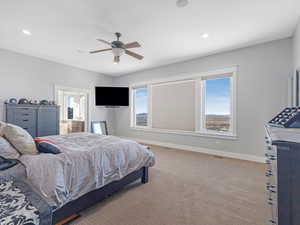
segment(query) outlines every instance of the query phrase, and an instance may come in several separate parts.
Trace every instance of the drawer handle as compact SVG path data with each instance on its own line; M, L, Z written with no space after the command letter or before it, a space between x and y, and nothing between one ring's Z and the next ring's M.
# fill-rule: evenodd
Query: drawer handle
M266 186L267 191L270 191L272 193L276 193L276 189L275 191L276 187L276 186L268 183Z
M272 164L271 161L267 159L266 162L266 164L270 164L268 165Z
M24 128L22 129L28 130L28 128Z
M267 177L273 176L273 174L271 170L267 170L266 174L266 178Z
M28 116L30 115L26 113L24 114L22 115L24 116Z
M276 156L269 154L266 153L265 156L270 160L274 160L272 161L276 160Z
M273 206L273 202L272 201L268 201L268 204L271 206Z
M22 121L27 122L30 120L26 119Z

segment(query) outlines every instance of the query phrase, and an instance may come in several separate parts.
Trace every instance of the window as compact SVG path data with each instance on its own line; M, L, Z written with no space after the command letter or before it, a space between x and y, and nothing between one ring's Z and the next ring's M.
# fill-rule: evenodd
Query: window
M210 131L223 132L230 132L232 127L231 126L231 77L223 77L225 78L208 79L203 81L204 83L204 94L205 98L203 102L204 112L203 118L205 123L202 123L204 130Z
M138 88L134 89L134 116L135 126L139 126L144 127L148 126L148 89L145 87L141 87L143 88Z
M236 85L235 80L236 68L230 68L228 69L202 74L188 76L183 80L177 79L166 81L160 81L149 83L149 84L132 88L133 103L132 106L132 126L139 128L146 128L146 130L167 133L189 134L199 136L203 135L226 136L236 136L236 100L235 93Z

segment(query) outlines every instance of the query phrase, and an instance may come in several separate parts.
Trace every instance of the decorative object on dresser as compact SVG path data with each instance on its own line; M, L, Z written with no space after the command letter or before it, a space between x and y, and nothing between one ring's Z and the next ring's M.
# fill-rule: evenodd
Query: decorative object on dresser
M53 135L59 135L59 106L53 105L41 105L19 104L6 104L6 122L19 126L28 131L33 138L37 137Z
M267 202L271 209L272 214L269 221L269 224L284 225L300 225L300 167L300 129L288 128L281 128L268 125L266 127L266 160L267 168L266 172L267 182L266 186L267 190Z
M11 98L7 101L12 104L17 104L18 102L16 98Z
M49 105L50 104L48 100L41 100L39 104L42 105Z
M104 135L108 135L107 122L105 121L92 121L91 124L91 132L97 134Z
M300 128L300 107L287 107L277 115L270 121L269 120L269 125L272 126L288 128Z
M21 98L18 102L18 104L29 104L29 101L25 98Z

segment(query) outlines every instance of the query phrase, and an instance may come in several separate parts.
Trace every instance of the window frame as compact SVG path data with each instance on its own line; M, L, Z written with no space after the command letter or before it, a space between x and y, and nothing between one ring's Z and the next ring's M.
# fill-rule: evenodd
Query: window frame
M149 100L150 94L151 93L149 85L141 85L143 86L138 86L130 87L130 92L131 98L130 96L131 106L131 127L143 129L144 127L144 129L148 128L148 129L152 127L151 118L151 105L152 99L151 101ZM148 105L147 126L140 126L136 125L136 115L135 108L136 90L139 89L143 89L145 88L147 89L148 99Z
M207 72L188 74L182 74L171 78L154 80L144 83L137 83L130 85L131 105L130 103L131 113L131 120L130 125L131 129L142 131L184 135L199 136L226 139L230 139L234 140L237 139L237 86L237 76L238 66ZM196 91L195 100L195 131L172 130L152 128L152 85L164 84L178 82L188 80L196 80L195 93ZM210 79L214 79L228 77L229 73L231 78L231 90L231 100L230 98L231 105L230 132L222 132L204 129L202 128L205 123L205 106L204 108L205 100L204 92L205 90L205 80ZM140 88L148 88L148 121L147 126L136 126L135 111L135 89Z
M236 136L236 114L235 109L236 111L235 81L235 72L229 72L231 73L224 74L214 75L203 77L197 81L200 82L200 104L198 104L198 107L200 107L200 115L198 112L197 117L200 116L200 121L198 121L198 128L200 129L195 131L197 132L205 134L206 134L230 136ZM216 131L207 129L206 126L206 82L204 81L217 79L221 79L223 78L230 78L230 128L228 132Z

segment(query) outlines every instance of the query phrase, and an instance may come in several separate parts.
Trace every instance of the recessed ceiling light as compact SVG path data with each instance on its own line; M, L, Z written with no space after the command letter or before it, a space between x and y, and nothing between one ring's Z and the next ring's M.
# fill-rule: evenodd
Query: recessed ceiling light
M31 34L32 33L28 30L24 29L22 31L25 35L30 36Z
M182 8L188 5L189 1L187 0L177 0L176 3L177 7Z
M206 33L204 33L203 35L202 33L202 38L204 38L205 39L209 37L210 36Z
M86 53L88 52L80 49L77 49L77 53L84 54L82 53Z

